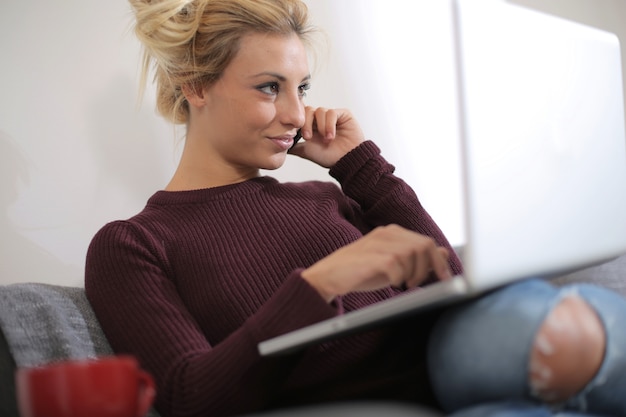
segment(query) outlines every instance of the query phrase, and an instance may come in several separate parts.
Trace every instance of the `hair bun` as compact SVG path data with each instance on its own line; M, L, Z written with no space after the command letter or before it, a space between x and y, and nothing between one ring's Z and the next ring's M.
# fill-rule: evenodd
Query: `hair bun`
M158 65L166 66L174 58L170 54L179 46L188 42L195 36L199 23L198 9L203 6L206 1L198 0L129 0L136 17L135 31L136 35L151 57L155 59Z

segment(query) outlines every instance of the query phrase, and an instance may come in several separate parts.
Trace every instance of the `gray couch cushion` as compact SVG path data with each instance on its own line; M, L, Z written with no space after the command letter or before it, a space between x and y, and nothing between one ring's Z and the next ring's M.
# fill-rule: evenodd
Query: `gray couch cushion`
M7 285L0 292L0 325L17 366L33 366L65 359L83 359L112 354L112 351L85 296L82 288L55 286L43 284L30 283Z

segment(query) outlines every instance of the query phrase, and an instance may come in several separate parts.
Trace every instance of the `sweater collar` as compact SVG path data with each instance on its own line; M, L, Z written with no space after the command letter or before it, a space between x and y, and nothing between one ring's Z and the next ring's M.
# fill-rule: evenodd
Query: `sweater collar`
M169 191L161 190L152 195L148 201L148 205L153 204L161 205L174 204L192 204L215 200L221 200L234 198L259 192L267 187L279 184L275 178L267 176L262 176L247 180L239 183L210 188L180 191Z

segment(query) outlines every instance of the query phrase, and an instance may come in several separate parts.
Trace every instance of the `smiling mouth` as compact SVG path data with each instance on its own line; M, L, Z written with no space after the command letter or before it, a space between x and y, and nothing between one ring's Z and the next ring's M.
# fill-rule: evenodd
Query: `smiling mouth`
M294 138L290 136L282 136L280 137L273 137L269 138L272 142L279 146L282 150L289 150L292 146L294 143Z

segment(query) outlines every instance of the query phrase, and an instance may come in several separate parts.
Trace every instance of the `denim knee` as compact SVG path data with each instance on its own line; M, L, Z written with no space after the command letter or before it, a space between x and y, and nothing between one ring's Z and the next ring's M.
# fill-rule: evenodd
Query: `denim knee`
M534 402L528 386L528 363L535 335L549 312L565 296L575 294L584 299L597 313L605 327L606 347L603 362L597 374L583 390L564 404L552 409L568 410L605 415L626 415L626 327L621 324L626 316L626 300L615 292L590 284L579 284L558 288L539 280L527 280L504 288L450 310L443 315L434 330L429 345L429 371L434 391L444 409L450 411L465 409L473 405L495 403L501 401Z
M581 392L566 403L567 408L593 413L622 416L626 415L626 328L624 324L626 317L626 301L623 297L616 293L601 287L589 284L579 284L569 287L571 291L577 294L587 302L597 313L605 329L606 339L606 345L603 362L598 372L592 380Z
M531 400L528 384L528 363L535 334L558 298L558 289L544 281L533 279L513 284L451 309L444 314L436 325L430 338L428 354L429 374L434 391L442 407L449 412L477 404L491 403L505 400L516 401Z

